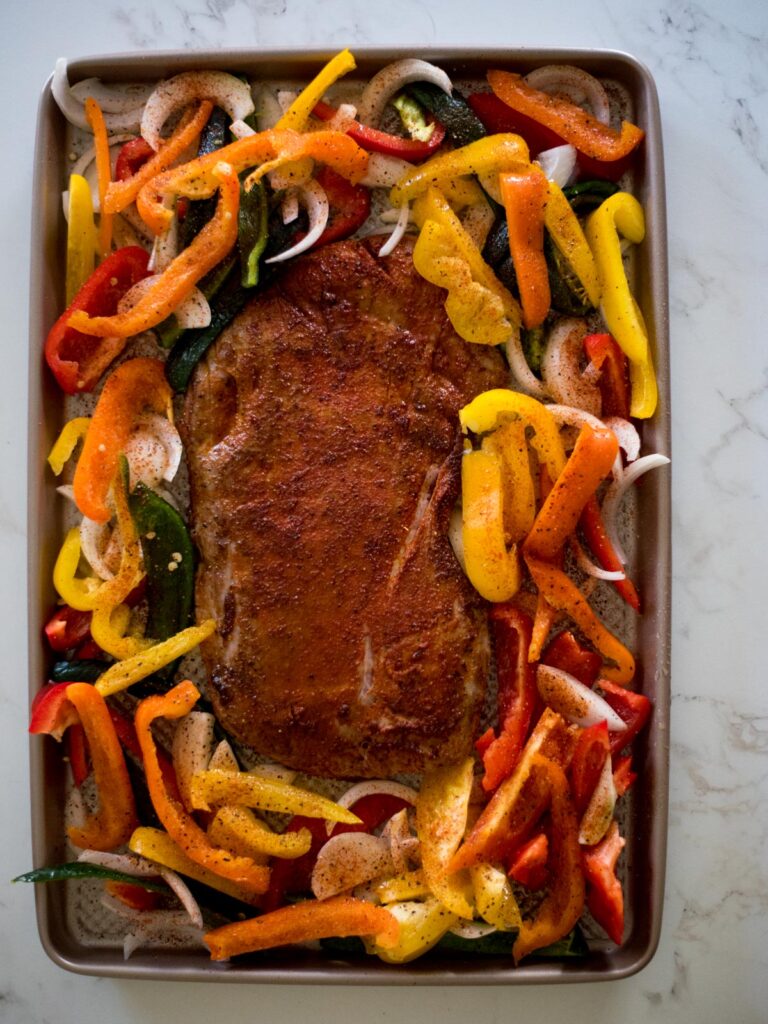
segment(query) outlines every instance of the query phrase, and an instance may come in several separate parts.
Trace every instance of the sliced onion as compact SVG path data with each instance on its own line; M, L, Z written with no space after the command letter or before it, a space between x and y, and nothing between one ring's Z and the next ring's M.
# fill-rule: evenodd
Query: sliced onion
M152 489L157 489L161 480L169 481L173 479L180 463L183 447L177 430L166 418L156 414L145 414L139 418L134 432L126 443L124 453L128 461L132 488L138 480Z
M68 81L66 58L59 58L56 63L52 80L51 91L57 104L67 120L73 125L89 132L92 131L85 116L84 103L73 94ZM138 132L143 104L139 103L127 111L103 114L107 132Z
M134 854L117 854L92 850L85 850L78 856L78 861L98 865L110 870L119 871L137 878L148 877L161 877L179 900L193 924L200 929L204 925L200 907L186 884L176 872Z
M484 191L497 203L503 207L504 202L499 183L499 176L498 172L484 171L477 175L479 181Z
M350 130L356 123L357 109L353 104L347 103L341 103L333 116L325 124L325 129L345 133Z
M571 406L559 404L547 405L548 410L559 426L570 426L581 428L584 424L588 424L597 430L601 430L607 425L598 417L584 410ZM623 467L620 454L618 454L612 468L613 479L619 479L623 473Z
M80 540L82 553L94 573L102 580L109 580L114 578L114 572L107 563L105 555L106 546L105 539L110 527L108 523L94 521L84 516L80 525Z
M199 928L203 928L203 919L201 909L187 885L177 873L161 865L158 869L160 875L179 900L189 917L192 924Z
M628 462L633 462L638 458L640 450L640 437L638 431L631 422L620 417L605 417L604 422L615 434Z
M361 180L361 184L370 188L378 187L391 188L403 177L413 169L415 165L401 158L379 153L369 153L366 175Z
M453 510L449 521L448 534L449 541L453 550L454 554L462 569L466 574L466 567L463 544L463 523L461 506L456 505Z
M482 938L497 931L498 930L495 925L485 922L477 921L462 921L460 920L448 930L449 932L463 939L474 940Z
M581 820L578 840L580 844L591 846L596 844L604 837L611 825L617 800L617 793L613 776L612 759L610 753L606 757L601 773L588 805Z
M343 793L336 801L342 807L349 809L359 800L365 797L376 795L383 795L392 796L403 800L411 805L415 806L418 794L412 787L389 780L366 780L355 784ZM328 822L326 827L330 836L336 823Z
M264 762L249 770L249 774L257 775L264 778L282 782L289 785L293 783L298 773L297 771L276 762Z
M599 387L583 378L580 367L581 358L583 354L583 340L586 335L586 325L584 321L576 318L563 318L557 322L548 335L542 361L542 375L546 386L553 398L559 403L583 409L595 416L599 415L601 407L601 396Z
M195 287L187 297L176 309L174 314L179 325L184 329L209 327L211 320L211 310L208 300L199 288Z
M566 144L542 151L538 155L535 162L538 163L546 177L562 188L569 184L576 167L577 151L572 145Z
M148 270L154 274L159 274L165 271L177 256L179 251L178 219L174 213L167 229L154 238L148 266ZM163 205L166 207L173 206L174 202L173 197L166 197ZM150 287L145 283L153 278L145 278L137 284Z
M254 106L249 86L237 77L221 71L191 71L182 73L159 83L146 102L141 119L141 134L154 150L158 150L161 143L161 131L171 114L180 110L197 100L209 99L226 111L232 121L242 120L253 112Z
M380 876L392 873L394 869L388 844L380 838L363 832L346 832L330 838L320 850L311 876L311 888L315 897L322 900L346 891Z
M227 740L222 740L216 747L209 761L208 770L218 769L228 771L239 771L239 765L231 746Z
M489 204L483 200L482 202L474 203L465 210L461 221L463 227L478 249L482 251L490 231L494 223L495 216Z
M93 209L96 213L100 212L100 201L97 171L95 163L95 147L91 146L85 150L71 168L70 173L84 176L90 188ZM136 137L132 134L122 134L110 138L110 153L113 172L116 158L123 143ZM68 220L69 191L65 189L62 193L65 220Z
M417 855L419 848L419 841L411 832L407 808L403 809L391 817L381 832L381 838L388 843L395 872L399 874L406 872L409 868L409 860Z
M310 249L320 237L325 229L328 220L329 208L328 198L324 190L317 181L312 179L298 189L300 198L307 210L309 218L309 230L305 237L287 250L265 261L265 263L270 264L282 262L292 258Z
M626 555L618 537L618 528L617 520L619 507L628 488L641 476L648 471L669 464L669 458L660 454L652 454L643 457L634 462L627 467L619 478L612 481L606 492L602 507L602 516L606 531L616 553L624 564L627 560Z
M544 703L560 714L568 721L584 728L606 720L609 731L622 732L626 730L626 724L606 701L595 692L567 672L545 665L539 665L537 671L537 687Z
M245 138L256 134L256 131L243 120L235 120L230 124L229 128L232 134L238 139Z
M587 575L595 579L614 582L625 579L626 575L624 571L615 571L607 570L593 563L589 557L578 539L574 535L571 538L571 546L575 556L578 568Z
M596 78L580 68L568 65L547 65L531 72L525 76L525 81L534 88L552 95L563 95L579 106L588 105L594 117L603 124L610 124L610 104L607 93L602 85Z
M169 482L174 479L180 465L183 452L183 445L178 431L168 418L155 413L148 413L143 415L137 420L138 429L147 429L159 440L165 449L167 458L166 467L163 473L163 479Z
M521 390L538 399L545 399L549 397L549 392L546 386L536 376L530 368L525 357L520 339L520 329L515 329L506 343L505 348L508 362L509 362L513 386L515 390Z
M295 188L289 188L286 192L281 205L281 212L282 220L284 225L290 224L298 218L300 207L298 194Z
M277 95L277 101L281 114L281 116L287 113L291 106L298 96L298 92L291 90L278 90Z
M408 226L410 210L407 202L402 205L397 222L389 237L379 250L378 257L386 257L393 251L402 239Z
M56 489L57 493L76 504L74 494L73 484L65 484L57 487Z
M175 730L172 745L172 758L180 793L186 809L191 812L194 808L190 796L193 775L208 769L213 750L215 718L211 713L192 711L180 719Z
M404 86L410 83L424 81L436 85L450 96L452 92L452 82L443 70L432 64L422 60L413 58L407 58L387 65L372 78L364 89L359 106L359 118L363 124L376 127L390 98Z
M125 113L142 107L154 89L154 84L133 83L119 86L111 86L104 83L98 78L88 78L77 83L70 88L71 94L79 101L83 103L89 96L97 102L103 113Z

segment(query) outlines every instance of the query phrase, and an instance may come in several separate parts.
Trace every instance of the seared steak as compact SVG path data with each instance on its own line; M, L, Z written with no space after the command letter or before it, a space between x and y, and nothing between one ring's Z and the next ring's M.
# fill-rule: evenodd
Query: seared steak
M443 310L444 293L416 274L407 241L386 259L375 256L380 239L332 244L297 260L226 329L197 371L187 396L183 425L189 460L193 527L201 558L197 581L197 616L217 619L218 631L203 647L212 700L220 721L239 741L296 769L331 777L376 777L454 761L469 751L485 689L489 658L485 608L458 566L447 538L447 523L459 489L461 448L456 412L477 393L506 383L503 360L495 350L465 344L454 332Z

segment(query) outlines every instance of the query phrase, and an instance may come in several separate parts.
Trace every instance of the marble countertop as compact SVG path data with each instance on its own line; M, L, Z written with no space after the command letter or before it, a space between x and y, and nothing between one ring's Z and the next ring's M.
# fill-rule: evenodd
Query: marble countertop
M551 988L366 990L330 988L232 987L97 980L66 974L47 960L36 934L31 889L0 886L0 1023L21 1024L184 1019L190 1023L246 1017L263 1021L442 1021L518 1019L641 1022L651 1014L667 1022L730 1020L742 1024L768 1020L768 697L762 648L767 611L768 369L763 288L768 277L768 60L768 7L760 0L672 0L650 5L628 0L541 1L535 5L449 0L391 0L379 6L357 0L182 0L164 7L149 0L39 1L4 5L0 17L0 79L6 102L6 154L0 170L6 243L0 253L4 371L14 385L0 406L0 442L6 470L0 478L0 601L8 657L0 682L5 782L3 789L4 842L0 845L0 878L8 879L30 866L26 723L25 604L25 447L30 187L34 117L39 90L58 57L153 49L253 46L425 45L606 47L630 52L651 68L661 97L667 176L670 256L674 544L671 803L667 887L662 937L656 957L643 972L621 983Z

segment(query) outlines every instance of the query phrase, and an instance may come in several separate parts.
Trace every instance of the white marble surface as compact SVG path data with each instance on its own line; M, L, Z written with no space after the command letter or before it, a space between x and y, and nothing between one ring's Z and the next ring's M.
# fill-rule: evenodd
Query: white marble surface
M672 758L669 866L663 933L657 956L645 971L622 983L526 989L387 990L250 988L96 980L68 975L48 962L36 937L31 890L0 885L0 1022L18 1024L185 1019L190 1024L209 1020L374 1021L548 1020L637 1022L647 1020L751 1023L768 1021L768 692L765 685L766 517L768 490L768 346L765 342L768 215L768 7L760 0L638 2L634 0L520 3L447 0L322 0L185 0L164 6L149 0L31 0L0 5L0 73L6 125L2 177L4 244L0 249L3 331L0 337L7 388L0 409L3 472L0 476L0 608L6 655L0 681L3 768L0 879L8 879L29 866L24 599L26 367L28 236L33 127L37 93L57 57L157 48L328 45L563 45L618 48L633 53L650 66L661 95L667 163L671 277L675 551Z

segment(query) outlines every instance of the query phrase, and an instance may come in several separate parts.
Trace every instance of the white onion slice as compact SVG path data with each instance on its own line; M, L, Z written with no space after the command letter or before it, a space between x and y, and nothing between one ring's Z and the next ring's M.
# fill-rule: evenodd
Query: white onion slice
M401 206L399 216L397 222L388 239L381 247L378 253L378 257L386 257L393 251L402 239L408 226L410 210L407 202Z
M92 97L98 104L104 113L125 113L142 107L154 89L154 84L133 83L128 85L113 86L103 83L99 78L88 78L77 83L70 88L71 94L83 104L88 97Z
M146 413L137 420L136 428L125 446L125 454L128 459L132 485L139 480L152 489L157 489L161 480L171 481L177 473L183 452L181 439L175 427L167 418L154 413Z
M329 212L329 205L327 196L324 190L316 180L312 179L298 189L300 197L307 210L309 218L309 229L307 234L303 239L287 250L265 261L268 264L283 262L296 256L310 249L321 236L327 224Z
M192 924L198 928L203 928L203 919L201 909L187 885L177 873L161 865L158 869L160 876L174 893L188 915Z
M463 939L474 940L482 938L497 931L498 930L495 925L485 922L477 921L459 921L449 929L449 932Z
M498 171L483 171L477 175L479 181L484 191L497 203L501 206L505 206L499 182L499 175Z
M508 361L510 366L513 388L524 392L538 399L545 399L549 397L549 392L547 388L538 378L529 367L522 348L519 329L515 329L506 343L505 348Z
M141 134L154 150L158 150L161 143L161 131L171 114L182 109L196 100L208 99L226 111L232 121L242 120L253 112L254 106L249 86L238 78L225 72L215 71L192 71L182 73L159 83L146 102L141 119Z
M495 216L490 206L485 200L471 205L463 212L461 220L462 226L479 250L482 250L495 220Z
M298 773L297 771L276 762L263 762L248 770L250 774L284 783L289 785L293 783Z
M256 118L259 130L264 131L273 128L283 114L275 94L269 87L262 85L257 86L254 82L252 88L255 98Z
M288 111L298 95L297 91L287 90L278 90L277 95L277 102L282 116Z
M597 384L584 379L580 369L580 363L583 352L583 340L586 335L586 321L574 318L563 318L557 322L548 334L542 361L542 374L546 387L554 399L559 403L583 409L596 417L601 408L601 395Z
M538 155L535 162L538 163L546 177L562 188L570 182L576 167L577 151L572 145L566 144L542 151Z
M583 728L596 724L603 720L607 722L609 731L622 732L626 730L626 724L606 701L594 691L566 672L546 665L539 665L537 671L537 687L544 703L563 716L566 720Z
M330 838L320 850L312 873L311 888L316 898L322 900L346 891L380 876L394 872L388 844L380 838L363 832L347 832Z
M91 130L85 115L84 103L73 94L68 81L66 58L59 58L56 62L52 80L51 89L54 99L65 117L71 124L84 130L90 132ZM142 106L140 102L128 111L103 114L107 132L138 132L141 116Z
M453 550L454 554L462 569L466 574L466 567L463 544L463 529L462 510L460 505L456 505L453 510L449 521L448 534L449 541Z
M372 78L364 89L359 105L359 117L362 124L377 127L381 116L390 98L404 86L413 82L428 82L437 86L450 96L452 92L452 82L443 70L428 62L414 58L407 58L387 65Z
M228 771L239 771L239 765L231 746L227 740L222 740L215 748L208 764L208 770L218 769Z
M628 462L633 462L638 458L640 450L640 437L636 428L631 422L620 417L605 417L604 422L615 434Z
M60 495L75 503L73 484L65 484L57 487L56 490Z
M401 158L379 153L369 153L366 175L361 180L361 184L370 188L376 187L391 188L403 177L414 169L415 165Z
M290 224L298 218L300 207L298 194L295 188L289 188L286 192L281 205L281 212L282 220L284 225Z
M612 759L610 753L606 757L601 773L588 805L581 820L578 840L581 845L593 846L604 837L611 825L617 800L617 793L613 777Z
M552 95L558 94L565 96L573 102L580 106L588 105L594 117L603 124L610 124L610 104L607 93L601 83L586 71L570 65L548 65L534 70L525 76L525 81L534 88Z
M255 134L257 132L243 120L235 120L230 124L229 128L232 134L238 139L246 138Z
M360 799L374 795L386 795L400 798L414 807L418 794L412 787L389 780L367 780L354 784L335 801L342 807L349 809ZM333 830L335 823L327 822L327 829L329 836Z
M211 321L211 309L208 301L202 291L195 286L192 291L187 297L177 308L174 313L179 326L184 329L191 328L203 328L209 326Z
M191 921L196 927L202 928L203 920L200 908L186 884L177 873L163 866L154 863L138 855L132 854L117 854L92 850L85 850L78 857L78 861L101 866L110 870L120 871L137 878L148 877L161 877L180 901Z
M407 809L403 809L391 817L382 831L381 838L388 843L395 872L399 874L406 872L409 868L409 860L419 852L419 840L411 833Z
M357 109L353 104L347 103L341 103L332 117L325 124L325 129L345 133L351 129L356 123Z
M607 425L598 417L582 409L562 404L553 404L546 407L559 426L571 426L581 428L584 424L588 424L597 430L602 430ZM620 454L618 454L612 468L613 479L620 479L623 474L623 467Z
M607 570L593 563L589 557L578 539L574 535L571 538L571 546L575 556L578 568L587 575L595 579L613 582L625 579L626 575L624 571L615 571Z
M208 769L213 751L215 717L207 712L191 711L179 720L174 733L172 745L172 758L180 793L186 809L191 812L194 808L190 796L193 775Z
M110 580L114 578L114 573L108 564L105 555L106 544L105 535L109 529L109 523L97 522L83 516L80 526L80 540L82 553L94 573L102 580Z
M660 454L652 454L643 457L632 463L623 471L621 477L612 481L606 492L602 506L602 516L606 531L617 555L624 564L627 560L626 555L618 537L617 519L619 507L628 488L641 476L648 471L669 464L670 458Z

